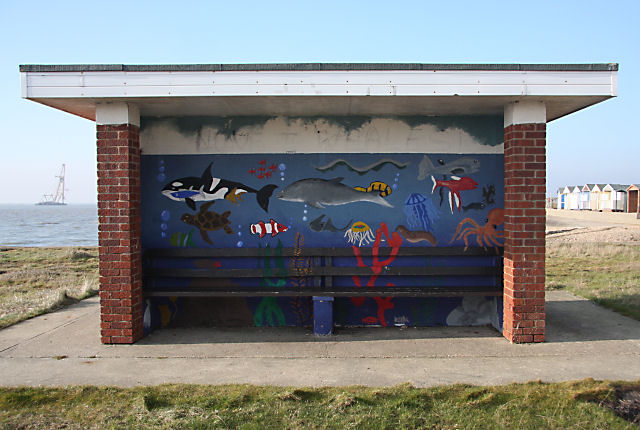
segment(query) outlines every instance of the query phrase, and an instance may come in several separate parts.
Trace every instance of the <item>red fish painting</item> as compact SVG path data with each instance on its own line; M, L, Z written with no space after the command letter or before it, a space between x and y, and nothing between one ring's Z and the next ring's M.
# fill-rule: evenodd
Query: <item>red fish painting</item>
M433 180L432 195L436 188L440 186L449 189L449 201L452 215L453 213L454 203L460 213L461 210L461 198L460 193L461 191L477 189L478 183L469 177L463 177L451 176L452 180L437 180L431 175L432 182Z
M257 177L257 179L269 179L278 168L277 164L271 162L264 159L257 162L257 166L250 168L249 173Z

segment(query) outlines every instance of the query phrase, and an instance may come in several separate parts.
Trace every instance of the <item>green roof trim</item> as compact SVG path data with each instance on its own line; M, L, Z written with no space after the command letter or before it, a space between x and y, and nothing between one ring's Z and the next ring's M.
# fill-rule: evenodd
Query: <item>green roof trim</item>
M618 63L572 64L439 64L417 63L272 63L262 64L167 64L145 65L103 64L22 65L19 66L20 72L97 72L121 71L144 72L199 71L397 71L401 70L456 71L595 71L618 71Z
M616 191L626 191L626 189L631 185L629 184L607 184L609 185Z

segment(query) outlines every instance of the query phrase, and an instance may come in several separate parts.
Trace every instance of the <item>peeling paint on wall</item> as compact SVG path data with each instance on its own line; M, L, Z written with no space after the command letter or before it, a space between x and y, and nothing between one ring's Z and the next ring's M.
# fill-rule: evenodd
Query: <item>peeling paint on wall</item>
M141 117L141 130L151 128L160 123L165 124L170 124L185 136L199 135L205 127L216 130L218 134L222 136L226 139L231 139L241 130L248 131L247 129L263 127L265 123L276 117L268 116L246 116L224 117L198 116L192 116L188 117L172 117L168 118L146 117Z
M144 154L255 153L341 153L398 153L503 153L502 117L495 116L445 117L328 117L231 117L141 118L141 147Z
M429 116L396 116L398 120L404 122L412 128L417 128L421 126L435 126L441 131L445 131L448 129L455 128L463 130L470 135L476 138L480 143L491 146L500 145L503 141L503 118L500 116L467 116L463 117L457 116L441 116L437 117Z
M348 135L353 131L358 130L371 123L373 117L369 116L311 116L309 117L287 117L286 119L289 125L300 122L306 126L313 126L317 127L322 124L340 127L344 133Z

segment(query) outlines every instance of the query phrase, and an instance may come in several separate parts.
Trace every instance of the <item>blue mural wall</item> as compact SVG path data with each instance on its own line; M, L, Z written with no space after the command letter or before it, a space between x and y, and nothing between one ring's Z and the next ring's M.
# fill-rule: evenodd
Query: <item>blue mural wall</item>
M262 248L269 250L269 256L256 261L254 268L293 267L302 263L293 258L277 256L280 247L370 247L378 245L388 247L439 246L503 246L503 155L472 153L364 153L142 154L142 230L143 248L183 247ZM479 297L451 298L373 298L356 297L335 299L335 321L337 325L493 325L501 328L502 303L500 299ZM238 299L156 299L145 303L146 328L150 330L149 320L165 324L188 321L190 315L200 322L223 325L252 324L259 326L310 325L312 321L310 298L255 297ZM338 284L365 287L371 279L338 279ZM448 285L449 279L434 279L438 285ZM381 262L362 260L362 264L372 266ZM219 267L222 263L211 260L210 267Z

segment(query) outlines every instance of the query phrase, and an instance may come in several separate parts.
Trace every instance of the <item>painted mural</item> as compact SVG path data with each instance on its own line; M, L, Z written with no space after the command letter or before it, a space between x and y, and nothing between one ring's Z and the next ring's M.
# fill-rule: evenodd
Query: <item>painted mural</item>
M471 153L429 152L395 152L365 153L333 152L188 153L177 153L175 143L163 154L156 141L142 155L142 232L144 248L179 247L258 248L260 256L253 267L263 270L262 285L300 288L310 281L304 274L311 262L299 255L283 257L281 248L328 247L348 247L354 251L348 263L337 258L333 265L352 264L370 269L370 275L335 279L336 285L351 286L355 289L394 284L393 277L378 278L382 268L396 263L399 248L417 246L465 246L500 247L503 240L503 156L500 150ZM334 316L337 325L375 325L384 326L492 324L500 328L501 300L491 298L426 298L355 297L335 299ZM255 297L233 300L244 320L236 322L259 326L308 325L312 323L311 298ZM151 329L153 324L169 324L191 310L195 303L167 299L159 302L145 301L145 312L155 323L146 322L145 328ZM472 147L493 146L485 142L494 138L493 132L483 134ZM254 125L238 127L241 140L244 132L260 136ZM227 133L211 139L231 140L227 147L233 147L234 135ZM198 137L181 130L187 146ZM284 270L300 276L286 278L273 275ZM373 248L372 257L363 257L360 248ZM431 279L435 285L447 285L448 278ZM492 123L485 129L502 131L501 123ZM355 132L367 134L356 127L350 130L344 129L341 136ZM442 137L451 135L449 129L441 127ZM200 140L204 126L212 122L201 121ZM147 129L147 143L154 134ZM158 127L155 119L146 127ZM216 268L225 262L210 262ZM428 264L439 264L436 256ZM477 129L477 119L469 121ZM415 123L424 127L428 120ZM197 120L189 126L197 128Z

